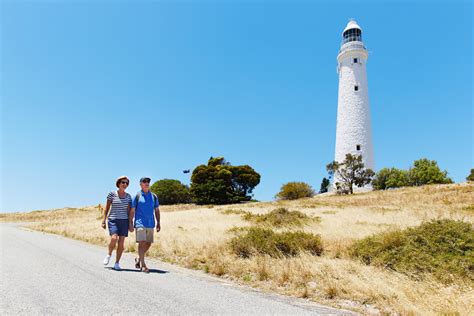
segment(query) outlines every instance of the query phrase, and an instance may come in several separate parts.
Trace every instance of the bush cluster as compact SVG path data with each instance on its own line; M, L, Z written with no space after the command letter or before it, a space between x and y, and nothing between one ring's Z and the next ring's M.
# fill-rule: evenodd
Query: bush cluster
M315 193L311 186L309 184L302 182L288 182L282 186L279 193L275 197L280 200L293 200L302 198L313 197Z
M372 182L374 189L379 190L408 186L418 186L430 184L445 184L454 182L447 175L447 171L442 171L439 167L436 161L424 158L414 161L413 165L408 170L404 170L395 168L383 168L378 172Z
M155 182L149 189L158 196L160 204L164 205L184 203L191 203L191 195L189 189L189 187L183 184L179 180L169 179L163 179Z
M423 278L424 274L430 273L440 280L447 283L451 282L456 278L462 278L470 282L474 282L474 232L473 225L467 222L450 220L433 220L416 227L379 234L357 241L351 249L352 256L359 259L366 264L380 266L406 274L417 279Z
M285 208L277 208L265 214L253 214L250 212L245 212L242 217L245 220L250 221L256 224L270 226L278 227L289 226L301 226L304 224L315 218L310 217L307 215L299 211L290 211Z
M302 252L308 252L314 255L321 255L323 250L322 243L320 236L300 231L294 232L274 232L273 230L259 227L250 227L246 232L231 239L230 246L233 252L240 257L247 258L253 255L267 255L278 258L285 256L289 257L298 255Z
M382 168L376 175L372 182L374 189L379 190L383 190L391 188L395 188L407 186L409 185L408 175L408 171L400 169L394 168Z
M320 221L320 217L313 217L309 216L302 212L298 211L290 211L285 208L277 208L265 214L254 214L248 211L239 210L231 209L227 209L221 212L223 214L241 215L244 220L251 222L257 225L279 228L284 227L301 226L311 221Z

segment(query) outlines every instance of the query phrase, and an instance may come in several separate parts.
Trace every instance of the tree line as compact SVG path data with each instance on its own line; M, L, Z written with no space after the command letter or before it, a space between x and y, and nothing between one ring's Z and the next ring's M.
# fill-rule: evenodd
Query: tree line
M206 164L199 165L192 171L190 187L177 180L171 179L163 179L155 182L150 189L159 196L162 205L184 203L209 204L226 204L252 201L254 188L260 183L261 175L249 165L242 165L234 166L222 157L211 157ZM330 176L334 178L334 191L339 194L352 194L355 188L370 185L376 190L384 190L410 186L418 186L430 184L442 184L453 183L446 170L441 170L436 161L423 158L415 161L408 169L388 168L383 168L376 173L372 169L365 168L362 157L358 155L347 154L344 161L340 162L333 161L327 165L326 169ZM316 192L309 184L302 182L288 182L282 186L279 192L275 195L275 199L290 200L314 196ZM324 177L321 183L319 193L324 193L328 191L331 185L330 179ZM470 174L466 177L466 181L474 181L474 169L470 169Z

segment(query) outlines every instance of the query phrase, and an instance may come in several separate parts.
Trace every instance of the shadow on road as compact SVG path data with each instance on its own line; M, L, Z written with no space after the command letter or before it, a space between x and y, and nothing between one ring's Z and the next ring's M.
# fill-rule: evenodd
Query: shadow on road
M149 272L152 273L164 274L169 273L169 271L156 269L149 269ZM131 269L123 268L119 271L116 272L141 272L140 270L136 269ZM110 270L115 271L112 267L106 267L104 268Z

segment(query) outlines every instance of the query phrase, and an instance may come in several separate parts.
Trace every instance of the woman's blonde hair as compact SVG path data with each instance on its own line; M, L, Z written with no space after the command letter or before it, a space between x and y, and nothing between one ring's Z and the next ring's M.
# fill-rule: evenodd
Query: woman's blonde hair
M129 178L126 176L119 176L121 177L117 178L116 182L116 186L117 188L119 187L119 183L120 181L125 179L129 181L127 182L130 182Z

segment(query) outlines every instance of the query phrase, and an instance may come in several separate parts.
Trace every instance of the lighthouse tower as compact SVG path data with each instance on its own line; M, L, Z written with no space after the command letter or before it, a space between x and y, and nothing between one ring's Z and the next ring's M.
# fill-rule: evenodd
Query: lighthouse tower
M355 155L361 155L366 168L374 169L373 145L372 143L370 111L366 70L366 65L368 57L368 53L362 40L362 30L355 20L350 20L342 33L342 42L337 58L338 63L337 70L339 77L337 123L335 153L335 161L343 162L347 153ZM338 181L338 177L335 173L333 181L333 185Z

